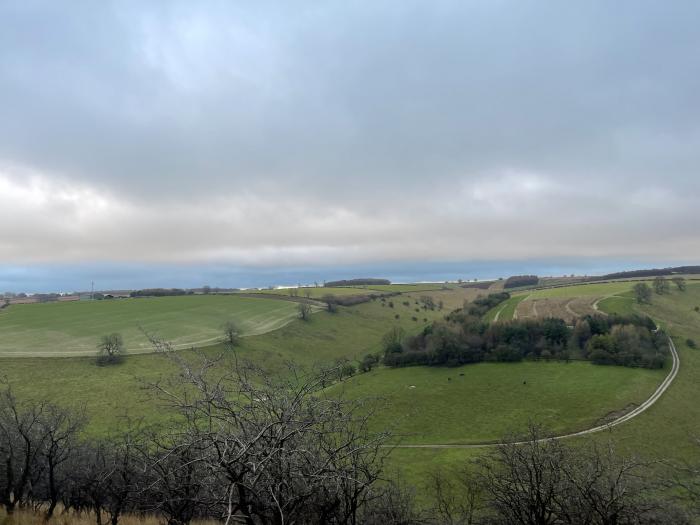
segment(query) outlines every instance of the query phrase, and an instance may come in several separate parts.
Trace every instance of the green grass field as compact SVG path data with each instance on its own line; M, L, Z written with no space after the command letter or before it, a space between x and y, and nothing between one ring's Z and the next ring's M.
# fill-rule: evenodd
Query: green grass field
M598 303L598 308L602 311L609 314L625 315L629 315L640 312L635 308L636 302L631 292L626 292L620 295L612 296L601 299Z
M0 380L6 377L22 398L45 398L72 405L84 404L91 418L90 433L104 433L120 424L119 417L126 413L133 417L144 417L151 421L162 421L165 416L159 406L153 403L146 385L169 377L177 371L162 355L153 354L129 355L122 364L106 367L96 367L94 357L0 357ZM381 350L381 339L392 326L400 326L408 333L417 333L426 323L413 321L405 308L382 306L379 300L347 308L340 307L338 313L318 312L307 322L296 319L279 329L242 340L236 354L258 364L272 373L286 373L286 363L290 361L307 368L317 365L331 365L338 359L361 359L364 355ZM219 346L212 346L201 350L209 355L218 355L225 350ZM430 320L443 316L443 312L429 311L423 314ZM262 299L248 299L255 302L276 304L281 301ZM286 301L293 307L295 303Z
M679 292L673 286L670 295L653 295L651 304L638 309L650 315L672 335L680 355L680 371L675 381L659 401L641 415L607 432L593 435L589 438L575 438L570 441L576 443L586 439L613 440L620 452L638 455L645 459L681 462L696 461L700 453L700 449L694 440L700 436L700 405L697 401L700 391L700 349L691 349L685 343L686 338L692 338L700 344L700 313L694 311L694 306L700 306L700 283L689 283L687 292ZM397 449L392 452L389 465L390 472L399 473L406 482L421 487L426 473L434 470L455 468L484 453L484 449ZM620 293L628 283L594 284L598 289L594 292L603 296ZM568 289L555 289L563 293L562 297L574 297L584 286L575 286ZM603 300L598 305L603 311L608 304Z
M651 316L668 332L672 335L680 356L680 370L675 382L658 402L641 416L615 429L613 436L625 450L643 454L652 458L662 457L677 461L696 460L700 455L700 447L692 441L700 436L700 405L697 401L700 394L700 349L689 348L685 343L686 339L691 338L700 343L700 314L694 310L694 306L700 306L700 283L689 283L687 291L679 292L673 288L670 294L661 296L654 294L652 298L652 304L635 307Z
M525 362L512 364L485 363L452 369L424 368L378 369L335 388L355 397L384 395L388 406L375 422L376 426L394 424L406 443L462 443L497 439L507 432L520 430L530 418L540 419L556 431L576 430L593 424L603 416L645 398L667 372L597 366L586 363ZM392 298L393 308L378 300L342 309L336 314L317 312L308 323L295 319L295 302L227 296L205 296L89 303L69 303L25 306L25 312L44 311L41 323L25 321L38 334L52 323L51 307L89 308L75 319L71 329L102 335L104 328L85 321L95 315L94 307L125 307L131 303L144 310L124 316L108 310L94 321L132 322L143 317L164 323L163 331L176 329L175 336L188 333L200 324L218 328L220 316L215 322L208 319L229 310L221 306L246 305L289 308L293 318L278 329L244 339L238 352L274 373L284 373L286 360L306 366L342 358L358 359L367 353L381 350L381 337L395 324L413 333L423 328L425 322L442 317L447 311L415 311L415 303L401 304L413 297L404 295ZM682 359L678 378L658 403L637 418L618 427L610 434L623 448L642 453L651 458L660 455L679 460L693 458L699 450L690 444L690 436L700 436L700 407L697 402L700 386L700 350L689 349L682 341L691 336L700 343L700 316L693 308L700 305L700 284L690 284L686 293L672 289L671 295L653 297L653 305L637 307L627 293L630 283L598 284L542 291L565 297L600 295L600 309L609 312L633 308L649 313L674 335ZM0 357L0 375L9 379L21 397L47 398L66 404L85 404L92 420L89 432L100 434L120 424L119 415L143 416L151 422L163 421L166 413L153 401L146 385L173 374L173 366L159 354L130 355L121 366L98 368L91 357L50 358L34 357ZM420 484L427 470L455 465L484 451L469 450L396 449L390 459L391 469L400 469L406 481ZM0 349L7 345L7 333L8 321L24 309L12 307L0 313ZM50 332L40 337L25 337L23 344L34 350L33 340L53 342L57 338ZM220 346L203 350L211 354L221 352Z
M512 320L517 307L520 302L528 297L528 293L519 293L518 295L514 295L509 299L503 303L498 305L487 312L483 319L491 323L495 318L498 313L498 320L501 321Z
M624 293L632 290L635 282L620 282L583 284L573 286L536 290L530 292L533 299L538 298L563 298L587 296L604 296Z
M591 427L608 414L647 399L666 375L666 370L644 370L607 366L596 366L586 362L523 362L519 363L484 363L453 368L413 367L397 369L381 368L356 377L337 387L350 397L363 398L380 396L387 407L375 418L374 425L379 429L394 427L394 431L401 436L400 442L408 444L466 444L498 440L511 431L525 428L529 420L540 421L553 431L560 433L580 430Z
M221 325L230 319L236 322L243 335L258 335L281 328L298 317L297 306L294 302L262 298L248 298L231 295L198 295L187 296L15 305L0 311L0 356L67 356L94 355L101 336L113 332L122 333L128 353L148 352L152 349L140 327L169 340L178 348L213 344L221 338Z

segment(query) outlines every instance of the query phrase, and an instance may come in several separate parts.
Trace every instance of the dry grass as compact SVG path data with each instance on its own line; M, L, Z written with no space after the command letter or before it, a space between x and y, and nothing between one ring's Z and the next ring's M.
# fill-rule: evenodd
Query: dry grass
M58 510L53 518L47 522L44 518L43 514L24 509L16 510L12 516L8 516L3 510L0 510L0 525L94 525L96 521L94 514L84 514L78 515L72 512L64 513ZM119 525L161 525L165 523L165 519L152 516L137 516L125 515L119 519ZM215 525L219 523L215 521L192 521L193 525ZM109 523L107 516L104 516L103 523Z
M598 296L586 296L574 298L529 298L519 303L516 310L518 319L530 319L554 317L564 319L568 324L577 318L587 315L593 315L602 313L593 309L593 305L600 297Z
M410 293L406 293L394 299L394 302L401 303L406 300L410 300L412 303L416 300L420 300L421 296L431 296L435 302L442 301L447 312L462 307L465 301L470 302L480 296L484 296L491 292L487 290L472 288L455 288L448 290L438 290Z

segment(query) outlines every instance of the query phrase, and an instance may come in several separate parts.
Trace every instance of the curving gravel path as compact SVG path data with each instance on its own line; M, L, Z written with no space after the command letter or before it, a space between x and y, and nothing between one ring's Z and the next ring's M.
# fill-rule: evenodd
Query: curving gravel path
M641 414L653 405L665 392L671 384L677 375L680 364L679 357L675 345L669 336L669 342L672 358L672 367L669 373L664 380L650 397L633 410L608 423L591 428L576 432L545 438L539 441L545 441L563 439L581 436L598 432L608 430L629 420ZM481 448L498 446L506 443L476 443L474 444L421 444L387 445L387 447L396 448L415 448L438 449L458 449ZM528 443L527 441L519 441L517 442L507 443L518 445Z

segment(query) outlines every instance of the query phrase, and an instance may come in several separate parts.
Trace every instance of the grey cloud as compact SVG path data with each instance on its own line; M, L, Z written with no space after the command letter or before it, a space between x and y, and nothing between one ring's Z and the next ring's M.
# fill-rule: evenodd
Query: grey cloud
M279 3L181 2L70 2L18 2L0 4L0 188L7 188L0 200L0 249L9 260L132 259L231 259L263 264L272 261L404 259L600 255L649 255L648 237L661 237L673 257L699 256L693 200L700 195L700 64L697 2L428 2ZM50 194L64 187L64 196L34 203L27 180L40 180Z

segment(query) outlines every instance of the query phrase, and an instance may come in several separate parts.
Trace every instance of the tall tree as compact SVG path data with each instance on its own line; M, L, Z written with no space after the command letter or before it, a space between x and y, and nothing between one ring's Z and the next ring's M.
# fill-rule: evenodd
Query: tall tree
M307 321L309 320L312 312L312 309L310 304L306 302L301 302L298 304L298 308L299 316L302 320Z
M676 285L679 291L685 291L686 289L686 282L685 278L678 276L672 278L673 283Z
M654 279L653 284L654 292L660 295L665 294L670 292L670 286L668 280L660 276L658 276Z
M634 285L633 289L637 303L642 304L647 304L651 302L652 290L645 282L641 282Z

